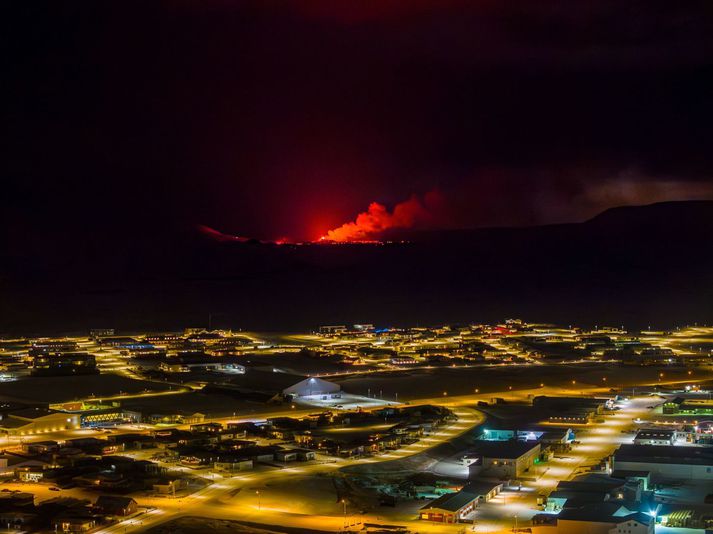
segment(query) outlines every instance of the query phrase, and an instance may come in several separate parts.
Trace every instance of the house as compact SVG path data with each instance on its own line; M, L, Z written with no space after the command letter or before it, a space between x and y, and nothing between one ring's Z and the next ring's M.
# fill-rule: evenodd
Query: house
M108 472L88 473L73 477L72 480L77 486L89 488L111 490L116 490L122 488L126 488L130 486L130 481L120 474L107 471Z
M223 425L219 423L215 422L210 422L208 423L203 423L193 424L189 427L191 432L197 432L220 433L223 429Z
M24 453L33 454L43 454L56 451L59 447L58 441L48 440L47 441L27 442L23 442L21 448Z
M127 516L136 513L138 508L137 502L133 498L127 497L103 495L97 499L94 506L96 510L105 515L118 516Z
M217 471L232 473L252 469L254 466L254 461L251 459L228 455L220 455L213 464L214 469Z
M70 533L78 533L87 532L93 529L97 526L97 518L91 514L75 513L70 510L57 516L54 520L55 530L58 531Z
M168 494L175 495L176 492L186 487L186 480L182 478L177 478L163 477L152 484L153 491L159 494Z

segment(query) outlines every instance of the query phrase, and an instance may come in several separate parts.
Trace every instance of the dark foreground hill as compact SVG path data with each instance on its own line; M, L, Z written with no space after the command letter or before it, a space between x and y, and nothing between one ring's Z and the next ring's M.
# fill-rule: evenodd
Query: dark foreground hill
M713 202L695 201L611 209L585 223L524 228L508 228L412 233L405 245L278 246L243 243L219 243L195 236L162 237L149 249L106 243L107 251L46 257L32 251L2 261L3 297L0 310L0 332L79 330L94 326L113 326L119 328L166 328L206 324L210 312L214 325L273 330L310 328L318 324L360 322L395 325L498 320L505 316L520 316L531 320L592 324L624 324L635 327L713 321Z

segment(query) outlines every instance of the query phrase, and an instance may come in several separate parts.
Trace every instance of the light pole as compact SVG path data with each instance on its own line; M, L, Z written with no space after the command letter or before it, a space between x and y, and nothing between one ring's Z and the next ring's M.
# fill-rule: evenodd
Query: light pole
M346 506L346 501L345 499L341 499L341 503L343 504L343 530L346 530L346 511L347 513Z
M256 490L256 492L258 503L258 509L260 512L261 508L261 505L260 494L259 490Z

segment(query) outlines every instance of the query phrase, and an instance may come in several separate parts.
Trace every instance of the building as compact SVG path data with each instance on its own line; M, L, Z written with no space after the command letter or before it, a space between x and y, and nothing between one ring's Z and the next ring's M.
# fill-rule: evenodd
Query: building
M0 416L0 433L4 433L9 436L19 436L80 428L80 415L74 414L59 412L45 408L36 407L23 409L11 412L6 415Z
M347 332L347 328L346 325L326 325L324 326L320 326L318 330L319 334L329 336L342 334Z
M551 512L557 512L564 509L577 508L591 504L617 501L621 502L640 503L642 499L645 486L643 481L636 477L616 478L599 475L594 475L583 480L560 481L555 489L547 496L545 510Z
M535 441L480 441L467 453L463 463L469 467L472 472L502 479L511 478L518 478L522 476L536 476L532 467L539 462L539 457L541 450L541 445Z
M123 347L137 344L138 340L132 337L124 336L112 336L110 337L103 337L98 341L100 345L104 346L117 347Z
M98 374L99 372L96 366L95 356L85 352L61 352L63 353L44 354L40 354L33 357L32 368L31 374L34 376L66 376L92 374Z
M634 444L641 445L667 445L669 446L674 445L676 438L676 431L663 429L641 429L634 438Z
M620 446L613 456L612 468L617 471L648 471L654 481L663 480L713 480L713 446L671 446L649 445L624 445Z
M579 508L565 509L557 515L549 514L539 514L533 517L531 530L532 534L654 534L655 522L654 517L645 513L630 509L619 503L598 503L583 506Z
M419 518L423 520L446 523L457 523L467 520L480 502L486 502L502 491L502 483L495 483L483 481L476 481L470 483L457 492L444 494L420 509Z
M296 397L317 396L332 396L341 392L341 386L335 383L324 380L320 378L311 377L301 381L283 390L283 395Z
M101 495L97 500L94 506L97 511L106 515L115 516L127 516L136 513L138 508L137 503L133 498L119 496Z
M663 408L663 413L674 415L678 414L683 415L713 415L713 400L705 399L693 399L677 397L664 403Z
M531 430L491 429L484 429L480 439L491 441L506 441L510 440L525 441L536 441L543 445L550 447L554 451L561 451L568 450L570 443L574 438L574 434L572 430L568 428L557 428L549 427L545 430L537 428Z
M159 364L159 370L171 373L176 373L196 371L211 371L243 374L247 371L244 366L234 363L223 362L218 360L214 357L199 358L173 357Z
M550 423L573 425L578 424L587 424L593 422L597 416L603 413L606 403L606 399L600 399L584 397L560 397L538 396L533 399L533 408L534 408L544 413Z
M137 424L141 422L141 413L136 411L129 410L118 407L113 407L109 408L83 411L80 415L81 427L90 427L113 426L120 424Z
M90 329L89 334L92 339L96 339L101 337L110 336L114 336L116 332L114 328L93 328L95 329Z
M66 339L55 339L51 340L37 340L33 342L31 347L28 352L30 356L60 352L70 352L75 351L79 348L77 342Z
M613 470L609 476L613 479L620 479L628 482L631 481L640 482L642 486L643 491L648 491L651 484L651 475L649 471Z

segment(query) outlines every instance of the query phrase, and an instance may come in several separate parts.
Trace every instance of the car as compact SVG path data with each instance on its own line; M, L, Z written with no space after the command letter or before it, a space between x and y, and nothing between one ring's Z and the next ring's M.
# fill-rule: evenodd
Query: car
M49 490L52 491L61 491L60 488L56 487L50 487Z

